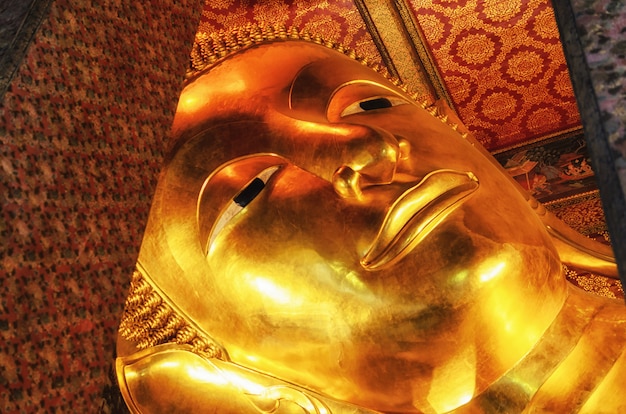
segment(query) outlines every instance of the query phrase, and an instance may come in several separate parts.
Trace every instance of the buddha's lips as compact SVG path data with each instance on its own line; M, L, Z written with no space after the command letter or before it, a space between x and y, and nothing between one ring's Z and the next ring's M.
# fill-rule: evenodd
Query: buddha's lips
M445 169L433 171L424 177L420 182L403 193L393 204L387 213L378 234L367 252L361 260L361 265L368 270L376 270L399 261L427 236L445 217L461 205L469 195L473 193L479 186L478 180L473 173Z

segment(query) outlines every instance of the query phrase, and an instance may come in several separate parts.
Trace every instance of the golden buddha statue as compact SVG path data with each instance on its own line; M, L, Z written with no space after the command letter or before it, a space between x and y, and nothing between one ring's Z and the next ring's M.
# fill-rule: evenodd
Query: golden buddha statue
M120 331L117 365L118 380L126 403L134 413L408 413L619 412L626 409L624 350L626 310L622 302L585 293L564 280L563 262L606 273L617 272L608 251L567 228L521 189L443 106L422 104L394 82L354 58L342 48L289 31L249 27L220 38L206 38L195 53L195 69L181 95L173 126L175 144L160 176Z

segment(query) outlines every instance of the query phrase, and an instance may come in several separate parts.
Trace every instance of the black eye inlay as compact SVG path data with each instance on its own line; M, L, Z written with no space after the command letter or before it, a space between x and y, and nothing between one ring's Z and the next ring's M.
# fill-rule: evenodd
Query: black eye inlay
M247 205L262 191L265 186L265 182L261 179L257 177L253 180L238 194L233 198L234 202L241 207L245 207Z
M385 108L389 108L393 106L390 100L386 98L378 98L360 102L359 104L360 108L366 111L369 110L381 109Z

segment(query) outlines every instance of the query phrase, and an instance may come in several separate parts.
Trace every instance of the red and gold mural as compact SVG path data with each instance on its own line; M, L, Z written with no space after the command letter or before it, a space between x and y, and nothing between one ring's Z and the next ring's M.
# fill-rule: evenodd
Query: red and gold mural
M444 0L409 0L410 6L422 31L455 107L464 123L489 150L496 150L513 147L531 141L536 141L579 128L580 120L552 9L548 0L513 1L475 0L450 1Z

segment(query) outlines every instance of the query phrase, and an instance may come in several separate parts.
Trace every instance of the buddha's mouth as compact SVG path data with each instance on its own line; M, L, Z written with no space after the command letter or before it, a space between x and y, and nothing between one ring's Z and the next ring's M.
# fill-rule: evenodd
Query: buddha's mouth
M405 191L393 204L387 213L380 229L369 249L361 260L361 265L367 270L377 270L395 263L403 258L451 213L461 205L479 186L478 178L472 173L443 169L434 171L425 176L419 183Z

